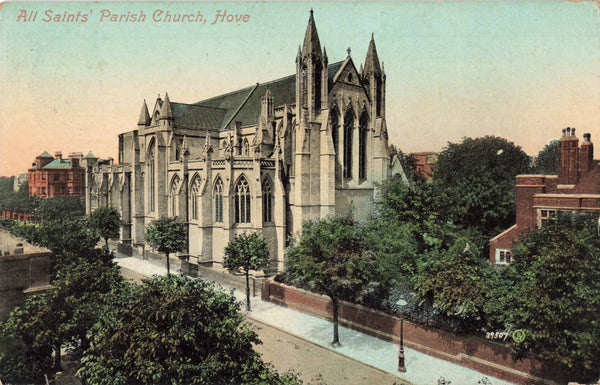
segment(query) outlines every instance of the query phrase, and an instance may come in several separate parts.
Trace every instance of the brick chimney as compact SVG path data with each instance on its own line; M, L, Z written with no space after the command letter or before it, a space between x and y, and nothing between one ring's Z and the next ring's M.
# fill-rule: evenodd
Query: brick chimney
M62 161L62 152L60 151L55 152L55 155L54 155L56 159L59 159L57 160Z
M559 141L559 161L558 184L567 185L576 185L579 179L579 141L575 134L575 128L569 127L563 130L563 135Z
M579 166L580 174L582 175L588 172L592 169L594 164L593 157L594 156L593 151L593 144L591 141L591 133L586 133L583 135L584 139L580 147L579 154Z

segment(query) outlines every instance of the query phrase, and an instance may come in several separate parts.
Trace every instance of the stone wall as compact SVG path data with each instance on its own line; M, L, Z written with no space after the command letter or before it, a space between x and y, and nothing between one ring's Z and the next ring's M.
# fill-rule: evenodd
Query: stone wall
M404 341L406 346L415 350L477 370L488 375L519 384L566 384L567 380L563 374L557 371L555 366L549 363L531 359L513 361L508 346L476 336L458 335L404 321ZM378 311L340 300L339 316L341 324L388 341L399 341L400 318ZM328 319L331 319L331 301L327 297L264 279L262 286L262 299Z
M25 301L27 296L49 288L49 263L50 252L33 252L26 254L15 254L0 256L0 322L6 320L11 311L17 306Z

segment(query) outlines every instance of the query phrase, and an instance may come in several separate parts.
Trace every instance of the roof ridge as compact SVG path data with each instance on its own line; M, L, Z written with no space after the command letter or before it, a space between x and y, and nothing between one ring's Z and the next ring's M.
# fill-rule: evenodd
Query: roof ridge
M210 106L199 105L195 103L188 103L174 102L169 103L172 105L183 105L191 107L207 108L223 110L224 111L228 111L228 109L220 107L216 107Z
M222 128L226 128L233 120L236 117L243 107L254 93L255 90L259 87L260 83L256 83L255 85L250 92L242 102L227 122Z

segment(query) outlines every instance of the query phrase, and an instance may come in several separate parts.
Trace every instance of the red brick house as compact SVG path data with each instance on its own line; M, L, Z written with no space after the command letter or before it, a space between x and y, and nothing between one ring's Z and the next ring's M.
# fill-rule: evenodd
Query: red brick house
M84 197L84 168L79 165L82 158L82 153L71 153L68 159L62 159L62 152L57 152L53 158L47 151L37 156L28 172L29 182L29 195L43 197Z
M565 128L559 143L559 168L558 175L517 175L515 198L516 202L516 224L490 240L489 261L496 264L508 264L511 260L513 244L524 237L533 230L541 228L547 220L555 216L559 212L573 212L600 213L600 169L597 162L593 160L593 146L590 133L583 134L584 140L579 146L579 140L575 135L575 128Z
M414 158L415 162L415 173L426 180L428 180L433 175L434 167L437 162L438 158L438 153L434 152L414 152L409 154Z

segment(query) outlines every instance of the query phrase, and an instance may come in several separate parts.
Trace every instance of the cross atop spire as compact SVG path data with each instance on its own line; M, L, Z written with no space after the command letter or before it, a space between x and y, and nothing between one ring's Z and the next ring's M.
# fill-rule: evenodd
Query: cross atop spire
M319 39L313 15L313 10L311 9L302 49L302 56L305 57L312 55L316 57L321 57L322 53Z

